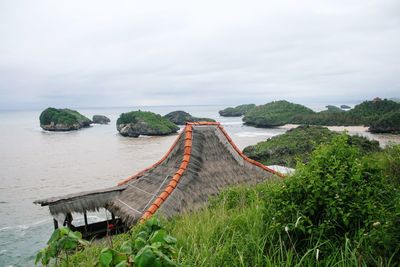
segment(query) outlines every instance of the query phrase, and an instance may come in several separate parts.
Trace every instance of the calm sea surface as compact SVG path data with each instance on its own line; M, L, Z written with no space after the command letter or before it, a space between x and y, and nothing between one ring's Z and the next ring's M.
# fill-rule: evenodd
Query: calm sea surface
M128 138L118 135L115 124L120 113L138 109L132 108L83 109L78 109L81 113L90 118L96 114L107 115L112 121L109 125L95 125L89 128L71 132L45 132L40 128L38 119L41 111L24 111L0 112L0 266L32 266L34 256L39 249L43 248L53 229L52 220L49 215L48 208L35 205L31 202L37 199L102 188L116 185L118 181L135 173L159 160L172 144L177 136ZM141 110L147 110L162 114L177 110L184 110L195 116L209 117L221 122L232 138L241 149L247 146L285 132L286 128L268 129L259 129L242 125L241 118L229 118L219 117L218 111L224 107L214 106L171 106L167 107L142 107ZM88 219L95 221L107 214L92 214ZM362 133L370 138L374 138L374 134ZM384 136L385 140L392 137Z

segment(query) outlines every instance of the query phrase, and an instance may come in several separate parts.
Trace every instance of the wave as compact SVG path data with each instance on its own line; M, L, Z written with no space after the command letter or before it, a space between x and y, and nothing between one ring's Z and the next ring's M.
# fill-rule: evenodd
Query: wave
M276 133L259 132L241 132L239 133L235 133L236 136L241 137L260 137L258 136L272 137L278 134Z
M242 121L238 121L236 122L221 122L222 125L240 125L244 123Z
M43 225L51 222L51 220L49 219L42 219L44 220L37 221L29 224L25 224L13 226L8 226L0 228L0 233L1 231L16 230L24 230L28 229L32 227Z

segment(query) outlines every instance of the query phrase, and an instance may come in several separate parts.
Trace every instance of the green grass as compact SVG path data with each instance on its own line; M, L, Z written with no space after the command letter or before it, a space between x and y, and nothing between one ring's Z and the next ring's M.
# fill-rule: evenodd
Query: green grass
M163 221L169 234L177 238L179 252L177 261L183 266L398 266L400 262L400 226L398 222L400 218L400 194L398 184L400 173L400 146L393 146L383 151L363 156L357 148L349 144L346 135L335 136L329 144L319 146L313 153L309 165L299 164L295 174L289 178L266 182L253 186L239 186L228 189L211 199L206 207L198 211L184 214ZM109 244L104 242L95 244L71 258L72 266L92 266L97 260L101 249ZM113 246L116 247L131 236L127 234L113 238ZM135 232L136 226L131 232Z

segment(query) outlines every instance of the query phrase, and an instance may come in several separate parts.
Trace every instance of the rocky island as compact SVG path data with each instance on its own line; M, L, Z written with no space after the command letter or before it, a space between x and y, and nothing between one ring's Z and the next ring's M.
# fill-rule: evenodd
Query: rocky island
M77 130L84 127L89 127L92 121L78 112L74 110L68 109L58 109L50 107L42 112L39 119L41 128L47 131L68 131Z
M119 117L117 121L117 129L119 133L123 136L132 137L139 137L139 135L145 135L154 136L167 135L175 133L179 130L179 127L167 119L158 114L150 112L141 111L140 110L126 113L122 113Z
M215 122L215 120L208 118L201 118L195 117L188 113L184 111L174 111L165 115L164 118L168 119L169 120L173 123L179 125L184 125L188 122L195 122L204 121L211 122Z
M103 115L94 115L92 119L93 123L98 124L108 124L110 121L111 120L107 117Z
M221 116L230 117L239 117L245 115L250 111L256 107L256 105L254 104L245 104L234 107L229 107L219 111L219 113Z

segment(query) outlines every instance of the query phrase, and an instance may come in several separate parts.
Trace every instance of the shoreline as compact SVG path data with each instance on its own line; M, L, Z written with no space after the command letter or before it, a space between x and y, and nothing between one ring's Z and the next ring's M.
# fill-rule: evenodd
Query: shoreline
M370 140L374 140L379 142L381 147L383 148L393 143L394 144L400 144L400 136L399 134L377 133L372 133L368 131L368 127L362 126L322 126L321 124L321 127L325 127L332 131L339 132L347 131L349 135L358 135L363 136L369 139ZM296 128L300 126L300 124L288 124L281 126L277 127L277 128L290 130Z

